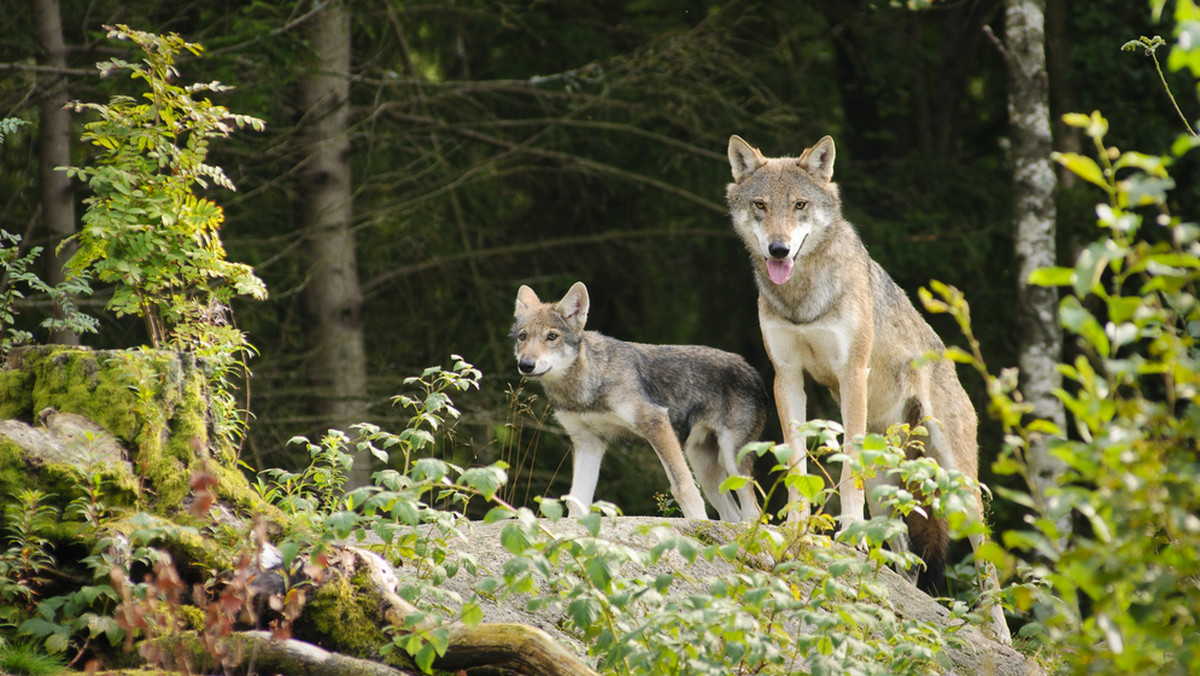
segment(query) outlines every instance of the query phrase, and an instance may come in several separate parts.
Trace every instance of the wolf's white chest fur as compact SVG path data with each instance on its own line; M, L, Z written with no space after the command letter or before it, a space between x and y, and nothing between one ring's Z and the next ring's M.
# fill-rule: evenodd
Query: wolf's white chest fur
M760 325L765 342L776 370L804 371L820 384L827 387L836 387L838 381L837 374L843 371L847 363L856 326L844 318L828 315L812 323L799 325L780 319L772 313L760 313Z

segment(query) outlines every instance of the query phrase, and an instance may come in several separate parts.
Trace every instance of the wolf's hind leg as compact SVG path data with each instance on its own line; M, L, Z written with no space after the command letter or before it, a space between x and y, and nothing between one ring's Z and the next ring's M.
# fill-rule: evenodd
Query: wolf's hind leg
M721 448L713 434L708 429L694 428L687 442L686 454L706 499L717 511L722 521L738 521L741 517L741 509L729 491L721 492L720 484L730 475L721 453Z
M685 518L705 520L708 518L704 502L688 467L683 451L671 425L665 408L658 407L653 409L648 408L640 411L637 428L641 430L658 455L670 482L672 493Z
M717 439L720 447L719 460L723 469L722 481L727 477L736 475L749 477L751 481L736 490L741 521L757 521L761 514L753 481L754 457L751 453L739 463L738 454L742 447L755 440L728 429L721 432Z
M1001 590L996 568L990 562L978 560L979 549L986 540L986 536L979 533L971 533L969 539L976 557L976 568L983 597L983 607L985 618L984 632L991 635L995 640L1005 645L1012 645L1012 638L998 594ZM978 493L973 516L983 520L982 496Z

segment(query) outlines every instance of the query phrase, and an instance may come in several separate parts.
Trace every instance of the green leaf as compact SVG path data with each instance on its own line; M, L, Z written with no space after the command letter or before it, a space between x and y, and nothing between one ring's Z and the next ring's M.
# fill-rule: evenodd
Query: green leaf
M598 512L592 511L579 519L580 524L585 527L591 536L596 537L599 533L602 521L602 515Z
M1103 328L1093 315L1085 309L1075 296L1068 296L1060 303L1059 316L1061 325L1084 340L1086 344L1092 346L1101 357L1106 358L1110 355L1110 342Z
M493 523L514 518L517 514L510 509L502 506L496 506L489 510L485 515L483 520L485 524Z
M824 488L824 482L821 477L793 472L784 479L786 487L795 489L801 497L810 502L815 502L817 497Z
M501 543L504 548L512 554L516 555L521 554L527 550L531 544L531 540L524 530L522 525L514 522L504 527L501 533Z
M575 625L585 631L593 626L599 619L601 615L600 605L595 599L591 598L582 597L574 599L568 606L567 611L568 616Z
M1073 283L1075 271L1071 268L1059 267L1044 267L1033 271L1029 276L1028 283L1037 286L1068 286Z
M1076 153L1070 152L1064 153L1056 152L1051 154L1051 158L1085 180L1108 190L1109 185L1099 165L1092 158Z
M752 481L749 477L738 475L731 475L724 480L718 487L718 491L721 492L736 491L748 485Z
M284 566L288 567L299 553L300 545L297 541L288 539L282 542L277 546Z
M326 525L331 528L336 536L340 538L345 538L350 536L357 528L359 524L359 515L350 511L339 511L330 515L326 521Z
M507 480L507 475L504 470L496 466L470 468L465 471L460 478L459 483L469 486L480 492L483 498L490 501L499 489Z
M539 503L539 511L552 522L556 522L562 519L563 515L563 506L561 500L551 499L542 499Z
M474 600L468 600L462 607L460 614L460 618L464 625L471 627L478 625L482 621L484 616L483 611L478 602Z

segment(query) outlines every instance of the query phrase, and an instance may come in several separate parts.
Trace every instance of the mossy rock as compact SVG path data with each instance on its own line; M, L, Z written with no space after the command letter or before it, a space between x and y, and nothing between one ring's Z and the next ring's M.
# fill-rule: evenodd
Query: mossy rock
M112 467L117 484L147 499L145 507L163 516L179 513L191 491L189 481L202 470L217 477L217 494L223 502L243 512L269 512L238 467L236 448L214 433L207 364L189 353L145 349L123 350L101 350L54 345L24 347L11 351L0 373L0 419L21 421L37 430L44 429L49 415L73 413L94 422L124 449L134 485L130 486L130 477ZM9 437L0 436L0 490L29 484L31 474L44 491L56 487L40 484L62 474L56 462L34 461Z
M377 623L381 601L366 579L365 573L361 572L349 578L337 573L317 588L306 604L297 632L302 636L316 640L328 649L364 659L380 659L380 647L387 644L389 640Z

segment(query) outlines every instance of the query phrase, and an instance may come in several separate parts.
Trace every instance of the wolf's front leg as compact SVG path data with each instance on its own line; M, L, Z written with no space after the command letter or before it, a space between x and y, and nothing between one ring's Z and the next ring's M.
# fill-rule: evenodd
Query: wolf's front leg
M798 435L799 426L806 423L806 397L804 372L799 369L788 369L777 367L774 388L777 411L783 431L784 441L793 451L788 463L789 468L802 474L807 472L807 448L805 442ZM793 488L789 488L788 502L794 507L787 513L786 522L794 525L803 519L807 519L811 512L811 506L806 503L801 506L799 492Z
M572 485L569 493L562 498L567 503L569 516L573 518L582 517L589 513L598 479L602 459L605 452L605 444L600 438L588 432L580 430L570 431L573 444L573 464Z
M864 520L865 495L863 481L855 478L850 461L859 454L856 445L866 433L867 415L867 382L868 370L865 366L849 370L840 380L839 389L844 436L842 451L849 459L843 463L842 470L838 484L841 505L840 530L843 531L854 523Z

